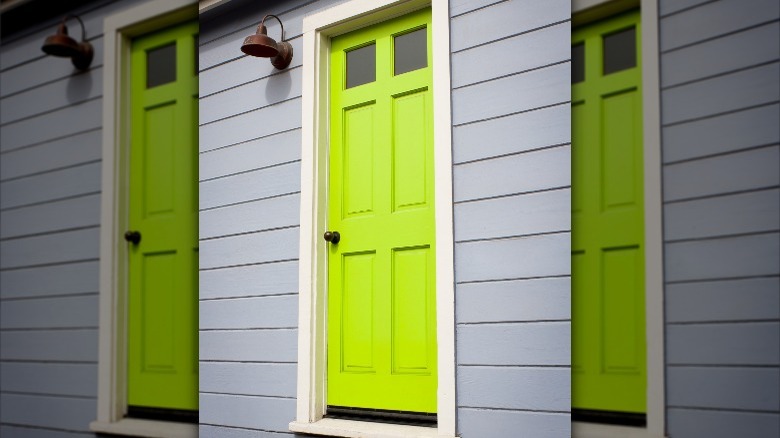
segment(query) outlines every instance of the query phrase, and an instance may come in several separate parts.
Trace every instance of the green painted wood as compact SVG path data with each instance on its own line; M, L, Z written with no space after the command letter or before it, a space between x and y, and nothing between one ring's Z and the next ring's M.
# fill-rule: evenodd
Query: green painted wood
M572 85L573 162L572 167L572 215L573 225L572 248L572 404L573 408L644 413L646 409L646 358L644 288L643 153L642 140L640 40L636 38L637 62L635 67L604 75L602 67L602 41L604 36L634 26L640 36L639 12L634 12L577 29L572 34L572 44L585 43L585 80Z
M141 232L141 241L136 246L128 243L129 259L128 341L128 405L193 410L198 409L197 298L198 247L197 232L197 106L196 44L197 22L190 22L133 40L131 51L131 131L129 194L129 228ZM147 89L147 52L175 42L176 80Z
M436 413L437 364L435 298L434 188L433 165L431 35L430 8L334 38L331 47L331 81L328 228L342 233L339 244L328 244L328 378L327 399L328 405ZM420 28L427 28L427 67L393 76L393 37ZM346 89L346 52L369 44L376 44L376 81Z

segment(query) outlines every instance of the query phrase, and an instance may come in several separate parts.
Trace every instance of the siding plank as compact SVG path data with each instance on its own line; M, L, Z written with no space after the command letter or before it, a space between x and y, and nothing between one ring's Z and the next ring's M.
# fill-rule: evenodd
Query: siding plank
M302 68L291 69L287 68L280 73L215 94L199 99L199 123L202 125L239 114L272 105L301 95L302 77Z
M15 438L39 438L44 432L46 438L92 438L96 435L90 432L75 432L61 431L49 429L43 430L43 429L27 426L21 427L6 425L0 425L0 436L7 436Z
M661 68L661 81L666 87L755 65L777 60L780 56L780 23L776 22L732 35L724 36L719 38L662 55Z
M702 364L715 365L780 365L780 323L774 322L763 323L698 324L694 325L668 325L666 330L667 348L667 363L671 365L698 365Z
M459 367L457 372L458 392L458 406L509 409L527 409L541 411L550 411L569 412L571 404L570 395L570 368L524 368L502 367Z
M571 182L571 172L570 165L571 155L569 146L559 147L459 165L454 168L454 198L455 202L535 191L569 186Z
M258 169L269 166L299 160L301 156L301 129L281 133L225 148L209 151L199 155L200 180L205 180Z
M100 163L90 163L88 164L5 182L0 185L0 208L4 209L81 195L100 191L100 177L101 167Z
M748 107L777 102L780 98L780 83L777 79L780 75L780 62L766 65L680 86L662 91L662 124L668 124L681 122L687 120L711 116Z
M199 184L199 201L201 209L219 207L228 204L255 200L274 196L290 194L300 191L300 162L292 163L204 182Z
M780 125L775 121L780 120L780 105L775 104L746 110L705 119L667 127L663 129L663 149L664 161L668 163L759 146L780 143Z
M98 327L98 296L93 294L88 296L63 297L27 300L4 301L0 310L0 328L7 329L46 328L46 329L65 328Z
M31 116L80 103L86 100L102 95L102 89L103 69L92 67L89 72L73 75L65 79L40 86L12 96L0 99L0 123L4 125Z
M269 262L294 259L298 257L298 250L299 228L277 230L204 241L200 243L200 250L199 265L201 269L205 269L248 264Z
M298 291L298 261L293 261L204 271L200 272L199 278L200 282L199 291L201 299L208 299L247 296L258 296L274 294L292 293Z
M664 185L664 201L670 201L742 191L775 187L780 184L780 173L777 169L780 158L780 146L773 146L703 159L695 161L685 162L665 166L663 171Z
M567 62L524 73L506 77L454 90L452 94L452 120L455 125L496 117L546 106L570 101L570 63ZM506 90L514 90L508 94Z
M204 152L221 147L238 143L301 127L301 99L298 98L256 110L200 127L199 132L199 151Z
M66 262L71 261L92 259L97 257L99 253L99 229L93 228L82 230L65 232L52 235L47 235L4 241L0 247L0 265L3 269L24 267L26 266Z
M675 435L690 438L730 438L738 436L742 438L758 438L775 437L780 435L780 414L743 412L737 412L670 408L667 412L667 421L669 430L674 431Z
M295 416L295 399L287 399L241 396L231 396L212 394L200 394L200 411L199 422L208 424L260 429L267 431L287 432L289 423Z
M453 129L453 163L459 163L525 151L555 145L571 143L571 121L569 105L559 105L554 107L544 108L489 120L458 126Z
M667 240L698 238L769 231L774 231L780 229L780 188L762 191L737 194L669 204L664 209L665 231L665 236Z
M734 277L764 276L777 275L780 270L780 234L771 234L742 236L699 241L671 243L666 244L666 282L674 281L720 279Z
M570 234L561 234L537 236L491 241L484 241L456 244L455 259L456 266L455 273L457 282L493 280L551 276L561 276L570 275Z
M780 411L780 368L719 368L697 367L670 367L666 375L667 405L681 407L690 407L768 411Z
M515 411L496 411L479 409L461 408L458 412L458 427L459 435L463 437L496 438L516 437L519 431L533 431L533 438L557 438L571 436L571 417L567 414Z
M546 279L521 280L463 284L456 286L456 323L462 323L516 321L553 320L567 320L571 318L570 305L570 278L550 278Z
M487 80L568 60L570 59L570 23L564 23L502 40L472 49L453 54L451 59L452 87L456 88L478 82ZM505 56L509 52L513 56ZM491 68L484 68L487 64Z
M780 278L757 278L736 280L672 284L666 286L666 319L668 323L680 322L737 321L780 319Z
M290 226L297 226L300 221L299 211L300 203L300 194L294 194L285 196L256 201L237 205L209 210L200 213L199 220L199 233L201 239L240 233L252 232Z
M91 161L95 161L101 158L101 146L102 142L100 130L94 130L30 147L12 151L2 154L0 161L0 173L4 180L76 165Z
M276 330L207 331L201 331L199 337L199 360L236 361L287 362L295 362L297 357L297 329L280 329ZM200 409L205 412L205 407Z
M202 423L199 426L199 436L202 437L238 438L279 438L292 437L294 433L273 432L251 429L207 425Z
M37 233L49 232L81 227L96 226L100 224L100 194L86 196L0 212L0 238L20 236Z
M0 358L7 360L54 361L74 361L97 362L97 329L68 330L24 331L0 332Z
M541 2L530 0L509 0L451 20L451 50L455 52L524 32L554 23L570 19L570 0L552 0ZM485 23L491 23L487 27Z
M550 232L571 231L570 211L571 207L570 189L562 189L546 192L534 193L456 204L454 208L455 224L455 241L477 239L496 238Z
M45 296L59 296L80 293L99 292L99 265L97 261L72 263L56 266L37 267L28 269L21 269L9 271L0 271L0 295L3 299L10 298Z
M199 307L199 324L201 329L265 328L285 328L296 327L298 323L297 308L298 298L296 294L291 296L278 296L245 298L224 300L201 301Z
M89 423L94 420L97 407L97 402L93 399L87 399L46 396L38 396L11 394L0 394L3 408L0 412L0 421L17 425L28 425L59 429L70 431L89 431Z
M102 121L102 99L95 99L64 108L32 118L5 125L0 132L0 151L4 152L30 145L44 142L93 129L100 128Z
M750 7L746 7L743 0L722 0L705 4L697 8L662 19L660 25L660 50L667 51L682 46L750 27L780 17L780 4L775 0L752 0Z
M543 323L498 324L458 326L456 335L457 343L457 365L570 365L570 336L571 326L569 322L545 322ZM485 345L490 345L490 348L484 348Z
M296 397L296 390L297 368L295 364L240 363L217 363L205 362L200 364L199 372L200 378L199 391L204 392L226 393L262 396L287 397Z
M19 363L5 362L0 364L0 379L4 391L21 392L35 394L67 395L87 397L94 397L97 392L97 364L68 364L46 363Z

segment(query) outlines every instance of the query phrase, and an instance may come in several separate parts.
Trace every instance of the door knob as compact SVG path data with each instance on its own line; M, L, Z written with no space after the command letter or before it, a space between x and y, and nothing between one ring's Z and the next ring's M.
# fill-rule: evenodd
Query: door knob
M140 242L141 238L141 233L138 231L126 231L124 235L125 240L134 244L138 244Z
M323 236L326 241L331 243L333 244L337 244L340 240L340 233L337 231L326 231Z

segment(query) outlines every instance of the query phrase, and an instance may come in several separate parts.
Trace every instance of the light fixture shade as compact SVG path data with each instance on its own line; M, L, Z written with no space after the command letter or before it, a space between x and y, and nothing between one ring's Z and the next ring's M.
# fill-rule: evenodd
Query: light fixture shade
M72 57L79 52L79 46L77 42L68 35L67 26L60 24L55 35L48 36L45 40L41 50L50 55L60 57Z
M293 54L293 49L290 43L283 41L277 42L272 38L267 35L267 29L264 25L264 22L267 17L274 17L279 21L281 28L282 39L284 34L283 26L280 19L273 15L267 15L257 28L256 33L245 38L241 48L242 52L248 55L256 57L271 58L271 62L274 67L281 70L285 68L290 64Z
M257 29L256 34L246 37L242 46L241 50L248 55L256 57L260 57L269 58L277 56L279 52L276 41L268 36L266 27L262 24L260 24Z
M69 16L66 16L58 27L56 34L46 38L41 48L43 52L49 55L60 57L67 57L71 58L72 64L79 70L84 70L88 69L94 55L94 51L92 45L84 39L85 30L83 23L79 17L73 16L74 18L78 19L82 27L82 40L79 44L72 38L68 34L67 26L65 25L65 21Z

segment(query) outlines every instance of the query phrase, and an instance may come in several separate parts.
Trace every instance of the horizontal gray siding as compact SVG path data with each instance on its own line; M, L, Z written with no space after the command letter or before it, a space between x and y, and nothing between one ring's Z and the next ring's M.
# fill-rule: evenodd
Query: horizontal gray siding
M227 437L273 437L292 436L287 426L295 417L298 321L298 257L300 194L302 47L301 29L303 15L334 3L292 0L271 4L238 3L226 6L216 14L201 16L200 41L200 184L200 293L200 435ZM242 39L254 32L259 20L267 13L279 15L285 26L285 38L291 42L295 55L290 66L282 71L275 70L268 61L243 55L239 49ZM279 35L278 22L269 19L269 35Z
M570 7L568 1L539 2L524 0L497 2L450 2L451 15L454 188L458 434L465 438L518 436L557 437L570 435L570 140Z
M40 50L41 41L56 28L59 18L36 24L18 34L3 39L0 60L0 385L0 435L14 437L82 438L92 436L88 424L96 418L97 369L99 250L103 68L103 21L106 16L131 6L138 2L101 0L85 5L74 11L84 19L87 38L94 47L95 55L90 70L78 73L68 60L44 55ZM70 34L80 34L76 22Z
M780 139L780 81L780 4L773 0L757 0L747 3L734 0L680 2L661 0L660 20L665 262L667 435L686 438L743 436L748 437L780 435L780 245Z

